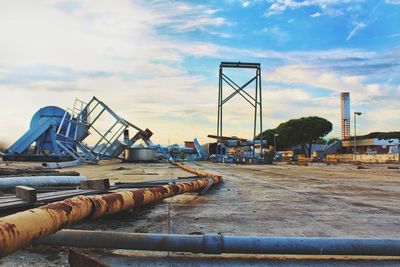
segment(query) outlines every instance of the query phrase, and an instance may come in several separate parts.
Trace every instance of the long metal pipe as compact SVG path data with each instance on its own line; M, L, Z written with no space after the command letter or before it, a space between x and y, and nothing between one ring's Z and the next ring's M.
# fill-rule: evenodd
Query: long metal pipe
M131 190L102 195L86 196L79 196L21 212L15 214L0 218L0 257L13 253L15 251L31 244L33 240L52 234L62 229L67 225L74 223L86 218L94 218L116 213L136 207L159 201L183 193L199 191L210 185L208 180L212 179L215 185L222 182L223 177L191 169L178 163L172 163L183 169L202 177L195 181L185 182L181 182L174 184L142 189Z
M283 254L306 255L356 255L391 256L400 256L400 239L349 238L299 237L276 237L254 236L226 236L218 234L204 235L151 234L126 233L107 231L69 230L63 230L52 235L39 240L35 244L58 246L67 246L87 248L129 249L140 250L185 252L214 254L229 253L252 254Z
M48 186L54 185L52 186L59 185L79 185L81 180L86 180L86 176L21 176L17 177L5 177L0 179L0 189L9 189L14 188L21 185L26 186L43 186L50 185Z
M42 166L49 168L54 168L52 169L59 168L72 167L77 166L83 164L83 162L79 160L73 160L75 161L58 162L47 162L42 164Z

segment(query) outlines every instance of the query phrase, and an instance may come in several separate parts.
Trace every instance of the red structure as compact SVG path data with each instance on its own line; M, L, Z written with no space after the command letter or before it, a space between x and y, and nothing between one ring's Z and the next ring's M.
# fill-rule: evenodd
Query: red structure
M186 148L193 148L194 149L195 148L194 141L184 141L185 147Z

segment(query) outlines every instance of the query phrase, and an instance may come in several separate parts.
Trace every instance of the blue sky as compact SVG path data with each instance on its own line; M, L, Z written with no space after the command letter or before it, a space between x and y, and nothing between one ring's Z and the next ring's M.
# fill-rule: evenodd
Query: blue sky
M264 113L264 124L266 128L276 127L282 121L303 116L319 115L328 119L334 124L333 136L339 136L339 91L351 91L351 109L364 112L358 121L358 132L400 130L400 1L333 0L177 1L45 1L2 0L0 4L0 88L2 104L0 141L11 143L25 131L34 112L43 106L56 105L65 108L72 105L76 97L86 100L95 95L128 120L143 128L149 127L155 134L154 141L162 143L183 141L198 136L202 142L208 141L205 135L216 133L218 66L221 61L259 62L262 66ZM252 110L249 104L237 97L225 107L224 133L251 138ZM240 83L251 77L251 73L231 74ZM227 87L225 94L231 93Z

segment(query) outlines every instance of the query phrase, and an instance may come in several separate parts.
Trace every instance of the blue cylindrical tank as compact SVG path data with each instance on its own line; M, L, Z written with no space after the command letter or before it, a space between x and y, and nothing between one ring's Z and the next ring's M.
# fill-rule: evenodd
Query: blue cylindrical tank
M61 126L59 133L65 136L67 132L68 126L68 122L71 118L71 115L63 109L55 106L46 106L46 107L39 109L33 116L30 123L30 128L34 128L38 125L42 123L46 120L51 119L51 123L54 127L54 131L58 131ZM46 150L51 151L53 150L53 146L51 136L49 130L45 133L36 140L36 151L42 151ZM69 138L73 139L76 125L71 123L68 135ZM73 145L73 141L66 138L59 137L58 139L72 146ZM66 116L63 122L62 122L64 115Z

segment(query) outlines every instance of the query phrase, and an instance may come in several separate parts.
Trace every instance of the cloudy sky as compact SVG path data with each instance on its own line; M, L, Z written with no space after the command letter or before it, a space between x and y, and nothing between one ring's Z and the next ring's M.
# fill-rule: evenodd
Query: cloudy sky
M54 105L64 108L72 105L76 97L87 101L93 96L97 96L123 117L142 128L149 128L155 133L153 141L165 144L199 137L204 143L207 134L216 134L218 67L221 61L259 62L262 66L262 78L265 128L275 127L282 121L303 116L318 115L328 119L335 125L331 136L340 136L339 119L340 114L339 91L351 91L352 111L364 112L358 121L358 132L400 130L400 0L265 0L243 1L234 0L186 1L108 1L94 0L90 1L0 0L0 86L1 114L0 141L11 143L26 131L33 113L43 106ZM237 96L224 110L224 133L247 137L252 135L252 107ZM252 76L252 73L231 73L231 77L241 83ZM227 86L224 94L230 94L230 90Z

